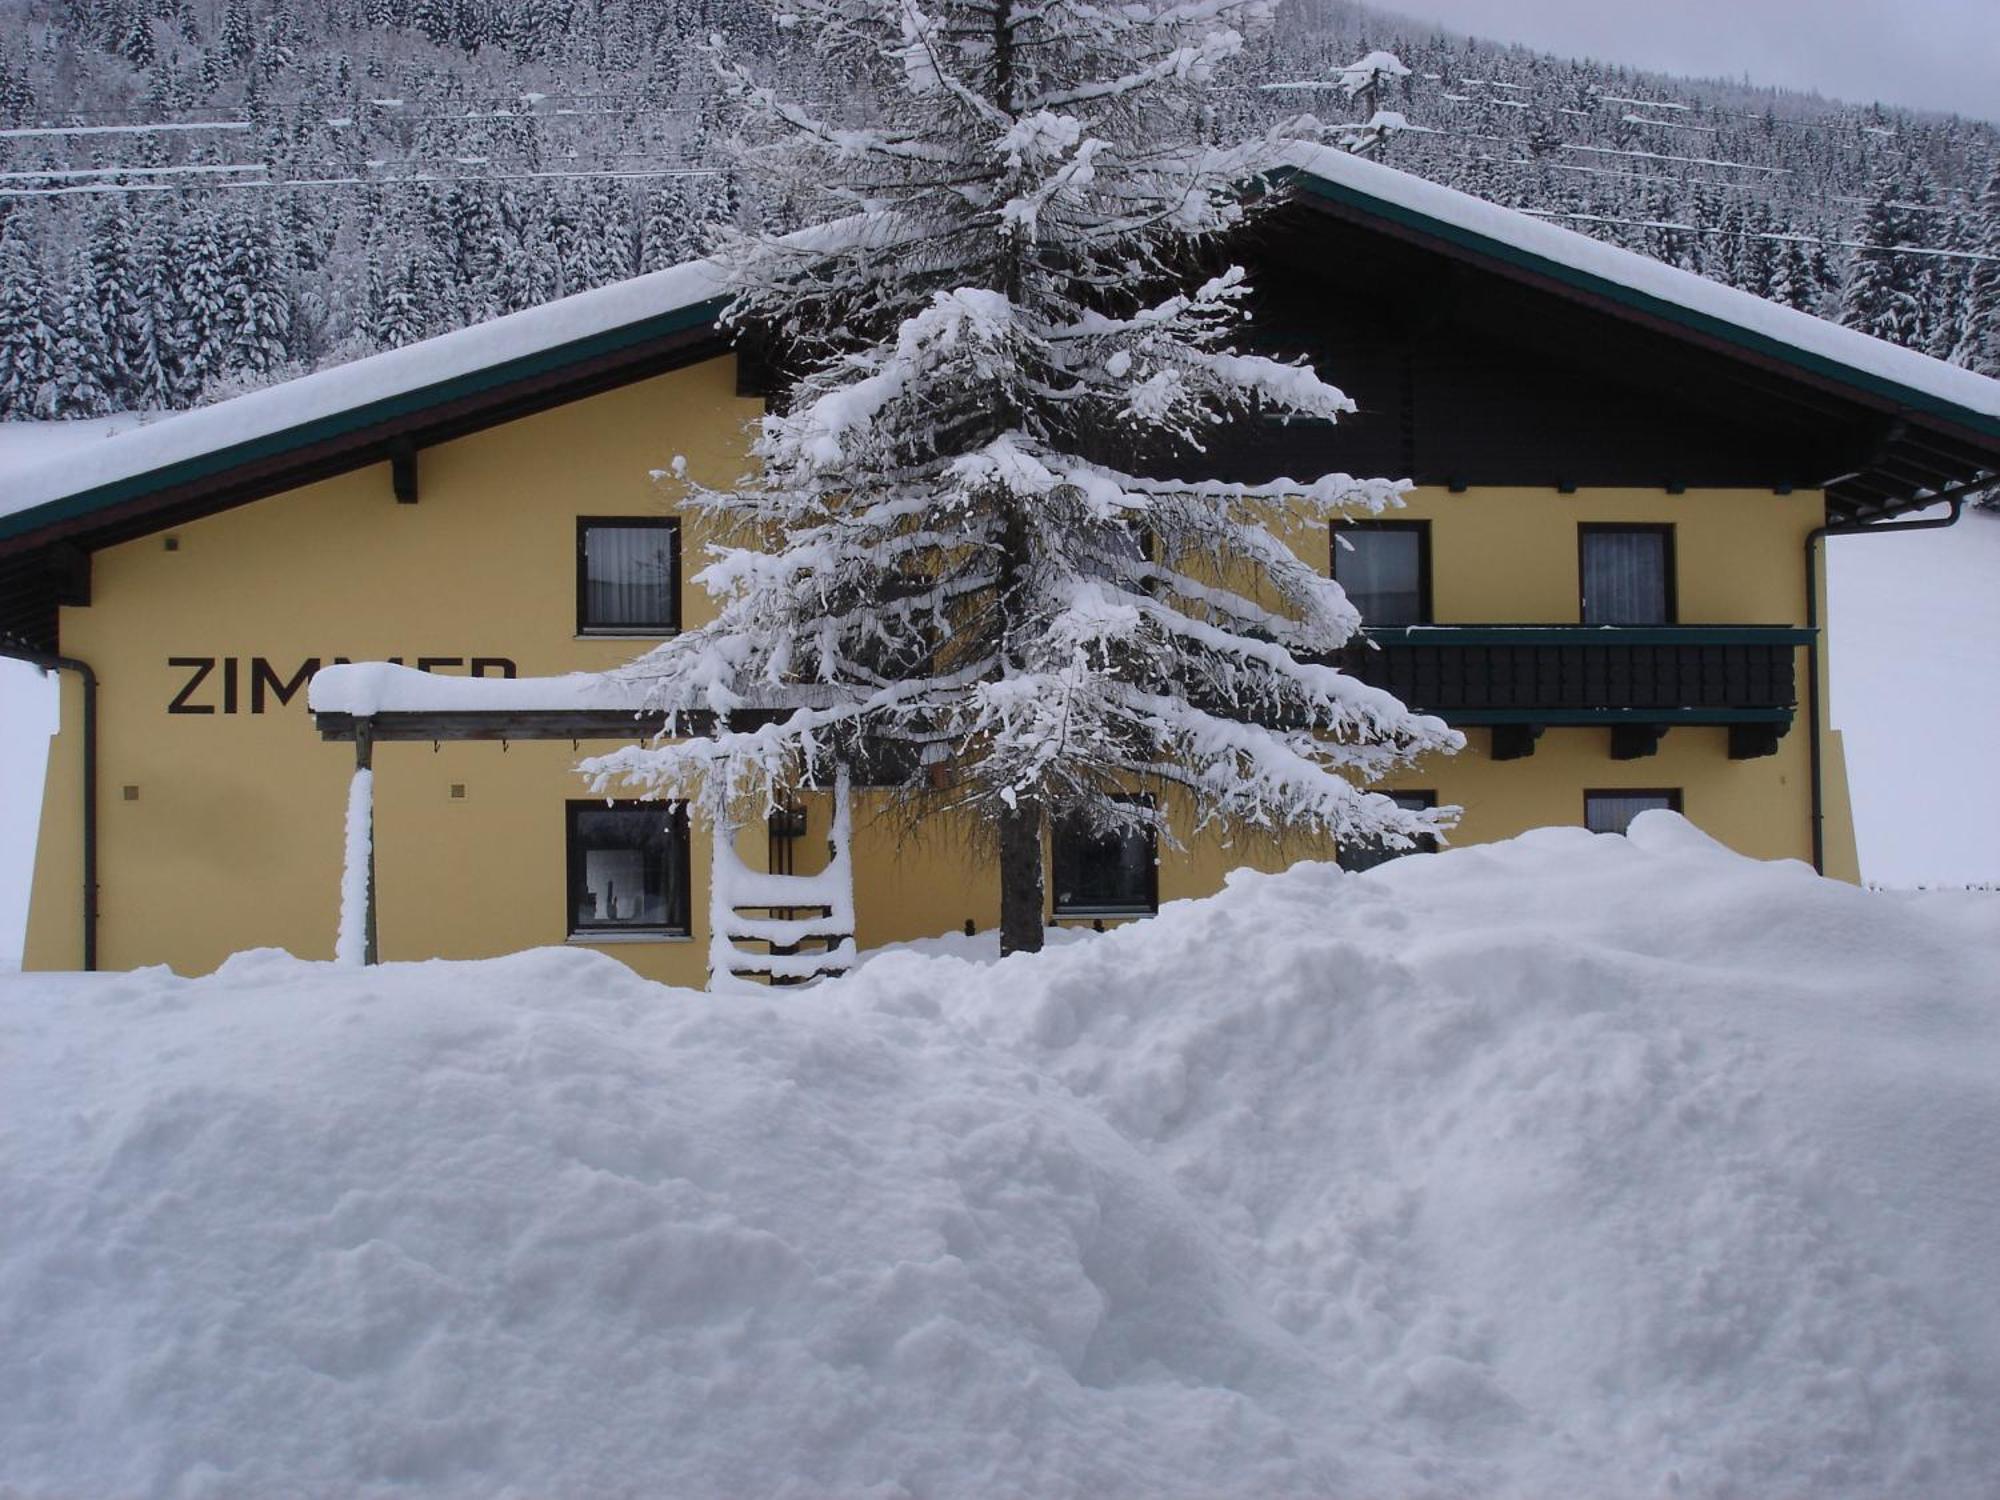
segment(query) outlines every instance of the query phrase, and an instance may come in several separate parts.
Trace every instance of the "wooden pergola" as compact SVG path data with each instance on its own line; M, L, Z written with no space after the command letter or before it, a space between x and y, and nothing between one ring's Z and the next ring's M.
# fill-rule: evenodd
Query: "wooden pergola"
M642 740L666 734L697 736L714 732L717 716L709 711L666 712L621 705L589 708L478 707L378 709L370 712L314 711L314 723L324 741L353 743L355 773L368 773L366 867L359 920L362 964L379 963L372 783L377 742L528 741ZM732 976L762 975L775 983L794 983L843 970L853 954L853 918L848 839L851 823L848 772L843 764L834 783L834 829L829 855L848 883L846 903L804 899L787 902L785 881L812 879L779 873L746 872L757 887L747 900L735 900L721 879L711 879L711 953L722 954ZM816 696L808 689L786 696L797 701L746 708L730 715L733 726L751 727L776 721ZM719 819L714 827L717 866L734 858L734 825ZM752 955L734 946L744 940L767 943L770 952ZM803 942L823 941L824 953L801 952ZM816 908L819 916L798 917L794 912ZM742 915L753 910L767 913L758 919Z

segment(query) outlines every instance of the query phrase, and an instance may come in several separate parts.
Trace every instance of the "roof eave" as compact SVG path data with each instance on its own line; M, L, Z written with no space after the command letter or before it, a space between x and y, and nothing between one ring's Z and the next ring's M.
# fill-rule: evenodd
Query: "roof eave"
M453 411L464 413L504 406L512 395L575 372L611 367L651 349L699 348L710 337L721 338L719 323L727 299L719 297L673 308L577 339L500 362L64 496L0 518L0 555L32 549L116 519L130 520L152 501L194 490L230 488L233 476L267 476L238 498L247 499L288 487L285 478L297 469L325 465L325 456L345 451L354 454L353 468L373 460L372 449L402 434L420 431L428 419Z

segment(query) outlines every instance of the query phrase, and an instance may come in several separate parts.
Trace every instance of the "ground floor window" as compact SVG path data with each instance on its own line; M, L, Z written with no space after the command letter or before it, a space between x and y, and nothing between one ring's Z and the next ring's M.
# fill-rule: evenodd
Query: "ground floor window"
M567 804L568 932L577 937L629 934L684 936L690 933L688 818L683 804L640 801L572 801Z
M1680 789L1633 789L1585 791L1585 825L1591 832L1624 834L1632 821L1640 812L1657 809L1679 812L1683 809Z
M1414 848L1389 848L1380 840L1343 840L1338 847L1338 864L1344 871L1357 872L1375 867L1401 855L1414 852L1435 853L1437 847L1435 838L1426 834L1417 840ZM1431 809L1437 805L1436 792L1428 790L1382 791L1400 808L1413 811Z
M1105 834L1093 830L1078 818L1056 820L1052 834L1054 913L1058 916L1114 916L1150 914L1158 909L1157 836L1152 828Z

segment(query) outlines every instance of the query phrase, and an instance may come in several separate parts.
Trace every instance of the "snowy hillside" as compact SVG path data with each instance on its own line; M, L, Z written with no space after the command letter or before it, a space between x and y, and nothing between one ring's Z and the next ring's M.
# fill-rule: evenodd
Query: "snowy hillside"
M722 32L728 56L755 58L819 106L856 123L872 109L848 78L804 58L775 59L769 11L747 0L380 0L325 4L291 0L102 0L99 4L0 6L0 416L89 416L108 409L190 405L677 262L702 245L716 222L782 220L793 210L732 169L723 146L733 126L704 39ZM1994 311L2000 292L2000 138L1988 123L1721 82L1678 79L1463 37L1361 5L1297 0L1216 90L1216 128L1237 140L1300 110L1346 118L1335 71L1375 46L1393 48L1410 70L1382 102L1415 126L1389 146L1391 164L1979 369L2000 369Z
M1726 854L1668 814L1646 814L1628 840L1560 830L1348 877L1326 865L1252 878L1124 931L992 965L896 953L829 989L759 1002L660 989L584 951L344 971L255 952L196 982L161 973L0 979L0 1390L0 1491L12 1495L1149 1495L1967 1497L2000 1473L2000 1205L1989 1184L2000 1128L2000 903L1980 897L1880 897Z

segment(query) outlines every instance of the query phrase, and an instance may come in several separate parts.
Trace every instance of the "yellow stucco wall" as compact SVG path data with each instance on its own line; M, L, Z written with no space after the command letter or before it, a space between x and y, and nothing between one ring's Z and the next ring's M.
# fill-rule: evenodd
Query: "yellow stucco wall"
M575 525L577 515L663 515L670 501L649 476L683 453L697 479L729 481L743 470L743 428L762 404L735 396L734 360L721 358L422 451L419 504L397 505L384 464L173 528L174 551L160 534L102 550L93 558L93 606L63 610L62 643L100 675L100 963L108 969L160 962L200 972L246 944L279 945L305 956L330 957L336 916L340 831L352 750L316 737L301 694L282 707L266 687L263 713L252 713L251 658L263 657L286 679L306 658L508 657L524 676L609 667L632 658L645 641L576 638ZM561 801L585 794L568 744L383 745L377 749L382 953L387 957L466 956L562 941L565 879ZM76 720L66 696L63 728L53 744L25 958L31 968L77 964ZM191 672L168 664L175 657L218 661L192 701L216 710L199 716L166 712ZM688 944L648 945L647 971L699 975L675 958ZM684 594L683 620L697 622L708 603L698 589ZM699 567L700 538L683 536L684 571ZM226 712L229 659L235 659L234 713Z
M331 955L350 746L320 742L299 698L252 713L251 659L262 657L286 677L306 658L508 657L524 676L607 667L637 654L644 642L575 637L575 517L663 514L669 501L648 476L680 453L710 482L737 475L757 403L735 396L733 361L722 358L423 451L420 504L397 506L383 465L177 527L96 554L93 606L63 611L63 648L94 663L101 677L100 963L110 969L162 961L194 973L247 945L278 945L317 958ZM586 794L570 768L591 743L380 744L376 752L380 933L385 958L470 957L565 940L564 800ZM1577 618L1576 524L1589 520L1673 523L1680 618L1683 623L1797 623L1803 619L1802 542L1823 513L1817 493L1482 490L1415 492L1405 516L1433 520L1434 615L1439 623L1573 623ZM1736 848L1758 857L1807 856L1806 735L1795 730L1772 758L1730 762L1721 728L1675 728L1652 759L1612 762L1604 729L1550 729L1532 758L1495 764L1477 727L1465 754L1394 779L1466 808L1457 843L1499 838L1545 823L1580 823L1583 788L1679 787L1689 817ZM862 795L857 809L858 935L864 946L997 920L998 881L953 825L938 822L912 843ZM63 730L52 747L26 957L30 967L74 967L79 954L76 687L65 681ZM706 961L706 839L693 849L694 938L607 947L653 977L698 984ZM1232 864L1285 864L1307 848L1224 847L1211 837L1162 860L1162 899L1212 891ZM1829 778L1829 868L1851 877L1852 838L1835 741ZM190 674L170 657L217 660L195 701L217 712L169 715L166 708ZM1300 552L1323 568L1329 543L1323 526L1289 532ZM819 797L799 867L816 865L826 810ZM684 572L700 567L700 537L683 536ZM741 849L761 864L762 830L748 830ZM706 599L688 590L683 619L702 619ZM234 658L234 713L224 699Z

